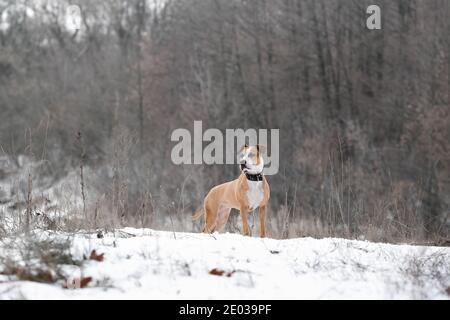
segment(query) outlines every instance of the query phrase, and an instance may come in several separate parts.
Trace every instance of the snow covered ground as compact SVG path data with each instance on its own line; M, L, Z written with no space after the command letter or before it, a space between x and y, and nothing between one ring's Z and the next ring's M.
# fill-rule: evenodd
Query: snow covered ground
M125 228L105 235L100 239L94 234L69 235L72 242L71 253L80 259L94 250L99 254L104 254L104 261L88 260L81 267L67 266L64 271L71 277L92 277L92 281L83 289L64 289L61 283L48 284L17 280L14 276L0 275L0 299L223 299L449 299L450 295L445 292L450 285L450 247L424 247L404 245L393 245L331 238L318 240L310 238L283 240L252 238L234 234L217 234L211 235L167 232L144 229ZM41 238L67 238L68 234L41 232L37 234ZM8 254L7 244L9 240L4 238L0 243L0 255Z

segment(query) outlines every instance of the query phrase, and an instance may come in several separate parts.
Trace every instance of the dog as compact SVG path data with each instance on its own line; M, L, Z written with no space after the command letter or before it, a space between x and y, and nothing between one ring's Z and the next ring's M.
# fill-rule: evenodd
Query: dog
M252 146L244 145L240 150L240 167L241 173L239 177L232 181L221 184L212 188L204 199L203 208L193 215L193 220L197 220L204 214L204 223L203 232L206 233L220 232L224 229L229 217L231 209L236 209L240 211L243 226L242 231L243 235L250 235L250 231L248 223L248 213L259 207L260 233L260 237L266 237L266 215L267 207L270 196L270 189L267 180L263 174L264 162L262 155L266 148L260 145Z

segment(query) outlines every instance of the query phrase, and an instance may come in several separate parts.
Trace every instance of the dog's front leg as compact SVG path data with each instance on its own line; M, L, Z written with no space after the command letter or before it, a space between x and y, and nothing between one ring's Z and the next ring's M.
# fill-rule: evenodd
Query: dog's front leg
M260 226L260 236L261 238L265 237L266 233L266 206L262 206L259 208Z
M243 235L250 235L249 227L248 222L248 211L245 207L241 207L240 210L241 219L242 219L243 228L242 233L243 231Z

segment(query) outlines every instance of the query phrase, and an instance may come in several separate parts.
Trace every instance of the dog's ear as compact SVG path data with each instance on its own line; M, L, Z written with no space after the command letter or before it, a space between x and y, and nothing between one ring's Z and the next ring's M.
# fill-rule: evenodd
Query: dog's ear
M239 153L242 153L247 147L248 149L248 144L245 144L240 148Z
M266 146L262 145L258 145L260 144L256 145L257 149L258 152L262 154L264 154L266 151Z

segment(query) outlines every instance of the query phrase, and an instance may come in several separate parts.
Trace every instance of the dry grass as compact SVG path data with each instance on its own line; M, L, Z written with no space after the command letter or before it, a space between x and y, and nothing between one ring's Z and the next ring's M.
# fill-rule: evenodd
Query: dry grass
M200 181L184 179L177 190L168 191L163 185L156 192L148 181L152 179L152 172L135 168L129 153L136 141L125 129L115 129L112 150L113 156L110 160L111 165L97 168L85 167L83 163L63 179L44 188L42 181L49 177L41 174L42 162L33 161L18 170L11 188L12 197L7 204L0 206L0 237L33 229L54 230L71 232L104 230L109 231L126 226L135 227L144 227L162 230L190 232L200 232L202 222L191 222L191 216L195 207L201 203L203 196L194 196L192 190L183 186L200 184L205 178L199 175ZM310 236L316 238L337 237L394 243L406 243L440 245L449 245L449 229L442 223L438 232L428 233L418 202L422 195L414 183L404 180L388 182L388 192L376 198L369 195L377 193L385 182L381 179L374 179L348 164L337 165L330 155L330 161L317 173L325 176L321 191L311 199L306 198L312 191L304 189L314 186L299 183L292 189L287 183L281 189L286 191L283 204L277 206L273 199L268 214L268 236L281 239ZM240 233L241 225L239 214L233 209L226 231ZM258 211L250 214L252 234L258 234ZM303 165L312 165L313 158L301 158ZM280 188L276 181L271 185L274 193ZM5 227L5 216L10 220L9 227ZM81 158L85 157L82 150Z
M61 239L57 240L48 238L44 239L37 238L32 234L27 235L23 234L3 245L1 253L0 260L2 267L0 274L12 277L19 280L23 280L48 283L54 283L66 279L61 267L69 265L79 267L83 262L74 258L70 252L71 244L71 239Z
M442 253L435 253L435 254L428 256L417 255L409 257L406 264L399 269L402 273L406 274L413 284L422 288L429 286L430 283L435 283L439 291L446 291L450 283L450 272L449 255ZM423 292L419 292L417 298L421 299L425 297Z

